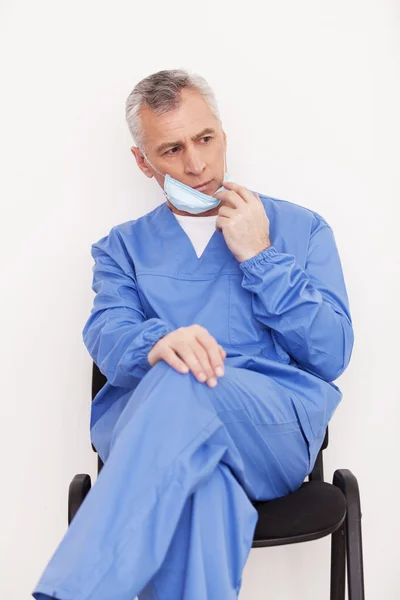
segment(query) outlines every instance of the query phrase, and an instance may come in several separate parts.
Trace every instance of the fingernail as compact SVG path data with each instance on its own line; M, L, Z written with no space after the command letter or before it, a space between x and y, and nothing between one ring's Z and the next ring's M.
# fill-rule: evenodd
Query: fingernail
M204 382L206 380L206 376L205 373L199 373L198 377L199 381Z
M213 377L208 380L208 385L211 387L215 387L217 385L217 381L216 378Z
M220 366L219 365L216 369L216 375L220 377L223 376L224 372L224 369Z

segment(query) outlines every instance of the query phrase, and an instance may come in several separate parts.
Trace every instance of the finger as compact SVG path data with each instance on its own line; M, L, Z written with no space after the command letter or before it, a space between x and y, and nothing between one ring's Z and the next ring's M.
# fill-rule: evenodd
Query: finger
M236 194L240 196L245 202L250 202L254 201L255 196L254 195L249 189L236 183L228 182L223 181L223 185L227 190L236 192ZM216 195L219 196L219 194ZM224 192L219 192L222 193Z
M191 346L187 343L175 345L174 349L175 351L189 368L198 381L202 383L207 380L207 375L203 370L202 366L197 357Z
M219 231L223 231L224 226L228 223L229 219L229 218L221 216L218 216L215 223L216 229Z
M236 209L224 205L220 207L218 212L218 216L222 216L228 218L234 217L233 216L238 213L236 213Z
M198 361L202 368L202 372L206 374L207 381L215 375L213 368L210 362L209 357L207 352L200 342L194 339L194 343L192 347Z
M220 351L219 346L214 338L207 332L201 332L197 338L207 352L211 366L216 377L222 376L224 371L223 368L223 363Z
M217 384L217 379L214 372L212 365L211 367L210 359L208 353L200 342L200 341L196 339L196 346L194 351L199 361L203 368L203 371L206 375L206 382L209 387L215 387Z
M223 360L226 358L227 354L223 347L220 345L219 344L219 348L221 356Z
M163 360L173 368L177 371L183 373L188 373L189 369L187 365L175 352L172 348L166 347L160 355Z
M210 360L216 377L222 377L224 374L224 363L223 365L224 357L218 344L214 344L209 352Z
M236 209L241 207L245 201L241 196L234 191L221 191L217 193L216 192L215 197L219 200L225 205Z

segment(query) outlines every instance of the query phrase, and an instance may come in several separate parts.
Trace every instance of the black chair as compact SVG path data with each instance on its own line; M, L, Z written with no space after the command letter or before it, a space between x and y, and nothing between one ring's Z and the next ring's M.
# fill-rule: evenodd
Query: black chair
M364 600L364 585L361 522L360 499L357 478L347 469L336 470L333 477L333 485L324 481L322 452L328 445L328 429L324 441L318 456L315 465L306 482L295 492L281 498L266 502L252 501L259 514L253 541L253 548L282 545L315 540L331 534L331 583L330 600L345 600L346 564L347 563L348 600ZM69 525L91 487L91 480L89 474L78 474L73 479L69 487L68 516ZM93 365L92 388L92 400L107 380L94 363ZM104 463L98 455L98 475Z

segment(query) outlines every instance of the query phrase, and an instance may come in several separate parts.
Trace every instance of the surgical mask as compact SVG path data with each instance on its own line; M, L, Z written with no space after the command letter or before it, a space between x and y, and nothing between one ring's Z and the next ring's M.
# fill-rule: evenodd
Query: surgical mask
M218 199L194 189L187 185L182 183L166 174L164 182L164 192L169 201L178 209L193 214L197 214L208 211L217 206L222 202ZM224 175L224 181L233 181L226 172ZM214 194L219 192L225 190L224 186L221 186Z
M159 173L164 177L164 193L168 200L179 210L193 214L199 214L211 210L220 204L221 200L214 198L191 187L173 178L169 175L164 175L155 168L146 157L147 162ZM224 181L233 181L225 171L224 177ZM213 195L221 191L226 190L222 185Z

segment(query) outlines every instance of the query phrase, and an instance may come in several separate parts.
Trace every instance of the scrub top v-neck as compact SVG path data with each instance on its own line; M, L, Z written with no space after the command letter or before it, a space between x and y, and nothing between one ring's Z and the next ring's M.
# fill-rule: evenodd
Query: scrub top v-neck
M145 274L171 276L188 280L192 280L208 278L213 278L224 273L239 273L238 263L229 249L221 231L215 230L200 257L198 257L191 241L186 233L167 204L163 203L153 211L153 218L139 223L146 230L139 232L140 238L149 240L135 262L136 274L139 276Z
M216 222L219 215L206 216L196 215L198 216L181 215L173 212L174 216L182 228L189 238L193 246L198 258L200 258L208 244L216 229Z

